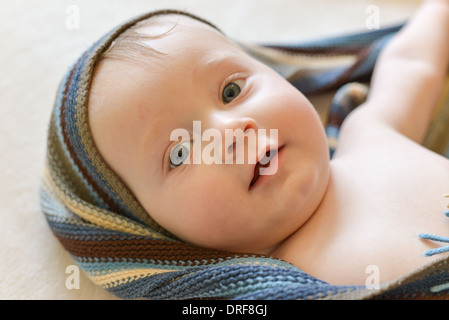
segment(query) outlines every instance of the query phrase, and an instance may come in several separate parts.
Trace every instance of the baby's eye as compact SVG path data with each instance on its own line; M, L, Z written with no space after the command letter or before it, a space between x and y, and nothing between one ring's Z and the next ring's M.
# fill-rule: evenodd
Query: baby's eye
M222 94L222 100L225 104L229 103L237 97L240 93L244 84L244 79L240 79L235 81L231 82L224 87Z
M174 168L179 166L185 162L189 159L190 151L192 142L190 141L186 141L176 145L171 149L170 154L170 169L174 169Z

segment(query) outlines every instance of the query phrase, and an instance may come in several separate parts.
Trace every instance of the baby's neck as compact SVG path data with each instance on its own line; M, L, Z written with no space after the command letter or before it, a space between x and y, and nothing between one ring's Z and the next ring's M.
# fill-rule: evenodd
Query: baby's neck
M324 210L322 210L323 205L327 202L329 197L334 198L331 191L334 187L334 182L332 178L332 164L329 170L330 172L326 187L322 197L316 206L311 210L312 212L306 220L294 230L291 234L281 241L275 245L259 253L277 258L281 258L285 251L285 248L289 247L291 242L294 242L297 235L303 232L301 230L308 228L309 224L321 216ZM297 214L304 215L302 207Z

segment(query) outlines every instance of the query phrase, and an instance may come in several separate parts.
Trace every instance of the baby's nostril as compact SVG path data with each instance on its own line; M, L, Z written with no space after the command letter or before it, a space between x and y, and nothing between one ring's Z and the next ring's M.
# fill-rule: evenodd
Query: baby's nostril
M233 151L235 148L236 142L233 142L232 144L228 146L227 151L229 153L233 153Z

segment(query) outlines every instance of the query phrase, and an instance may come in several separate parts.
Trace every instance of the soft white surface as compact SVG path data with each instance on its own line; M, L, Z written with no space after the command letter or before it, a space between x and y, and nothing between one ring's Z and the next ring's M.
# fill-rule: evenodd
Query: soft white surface
M374 1L352 0L318 0L310 1L288 0L134 0L130 1L118 0L101 1L97 0L36 0L32 1L0 0L0 218L0 299L109 299L114 297L92 283L82 273L80 288L69 290L65 284L67 278L66 267L74 263L52 235L40 210L37 192L45 154L47 124L58 84L69 65L94 41L114 26L124 20L147 11L164 8L185 9L211 21L231 37L241 40L256 42L288 42L366 29L367 7L374 4L379 9L380 27L406 20L421 1L414 0ZM79 9L79 29L67 28L71 11L65 12L71 5Z

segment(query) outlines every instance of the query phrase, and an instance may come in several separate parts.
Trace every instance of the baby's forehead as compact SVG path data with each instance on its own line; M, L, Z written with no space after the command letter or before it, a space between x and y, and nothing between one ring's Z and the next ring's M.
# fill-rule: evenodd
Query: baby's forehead
M225 58L235 57L244 53L242 49L228 39L223 33L206 22L181 14L164 14L159 16L154 16L136 24L129 34L123 34L124 38L118 40L109 51L102 62L96 66L96 71L90 92L89 105L89 110L114 105L121 106L123 110L129 110L128 100L132 97L140 96L148 91L157 92L159 96L173 97L173 94L162 95L166 91L174 90L175 84L173 80L199 74L198 70L205 70L207 65L216 65Z
M137 67L138 71L142 71L148 76L161 78L177 64L193 59L199 64L198 56L204 57L208 55L217 55L213 52L218 47L221 51L236 50L237 46L225 37L223 33L209 23L182 13L169 13L149 17L126 30L115 40L104 54L102 60L96 66L95 78L99 78L101 71L109 70L108 75L113 78L121 78L123 72L127 72Z
M149 18L135 27L137 32L144 35L142 43L162 52L169 53L188 53L187 51L181 52L180 51L188 48L190 50L209 50L218 45L222 47L228 45L236 48L236 45L222 33L219 29L205 21L182 14L167 14Z
M220 31L209 24L188 16L180 14L163 14L165 15L151 17L137 24L133 30L115 43L109 51L101 63L97 65L92 87L90 91L90 109L94 109L96 105L105 105L116 104L126 98L136 94L137 89L139 93L149 91L144 89L162 86L173 88L172 79L198 74L202 70L217 71L216 66L225 60L234 60L238 56L247 56L243 49L229 39ZM126 110L127 104L124 100L122 104ZM159 89L158 94L163 95ZM130 83L133 85L122 85Z

